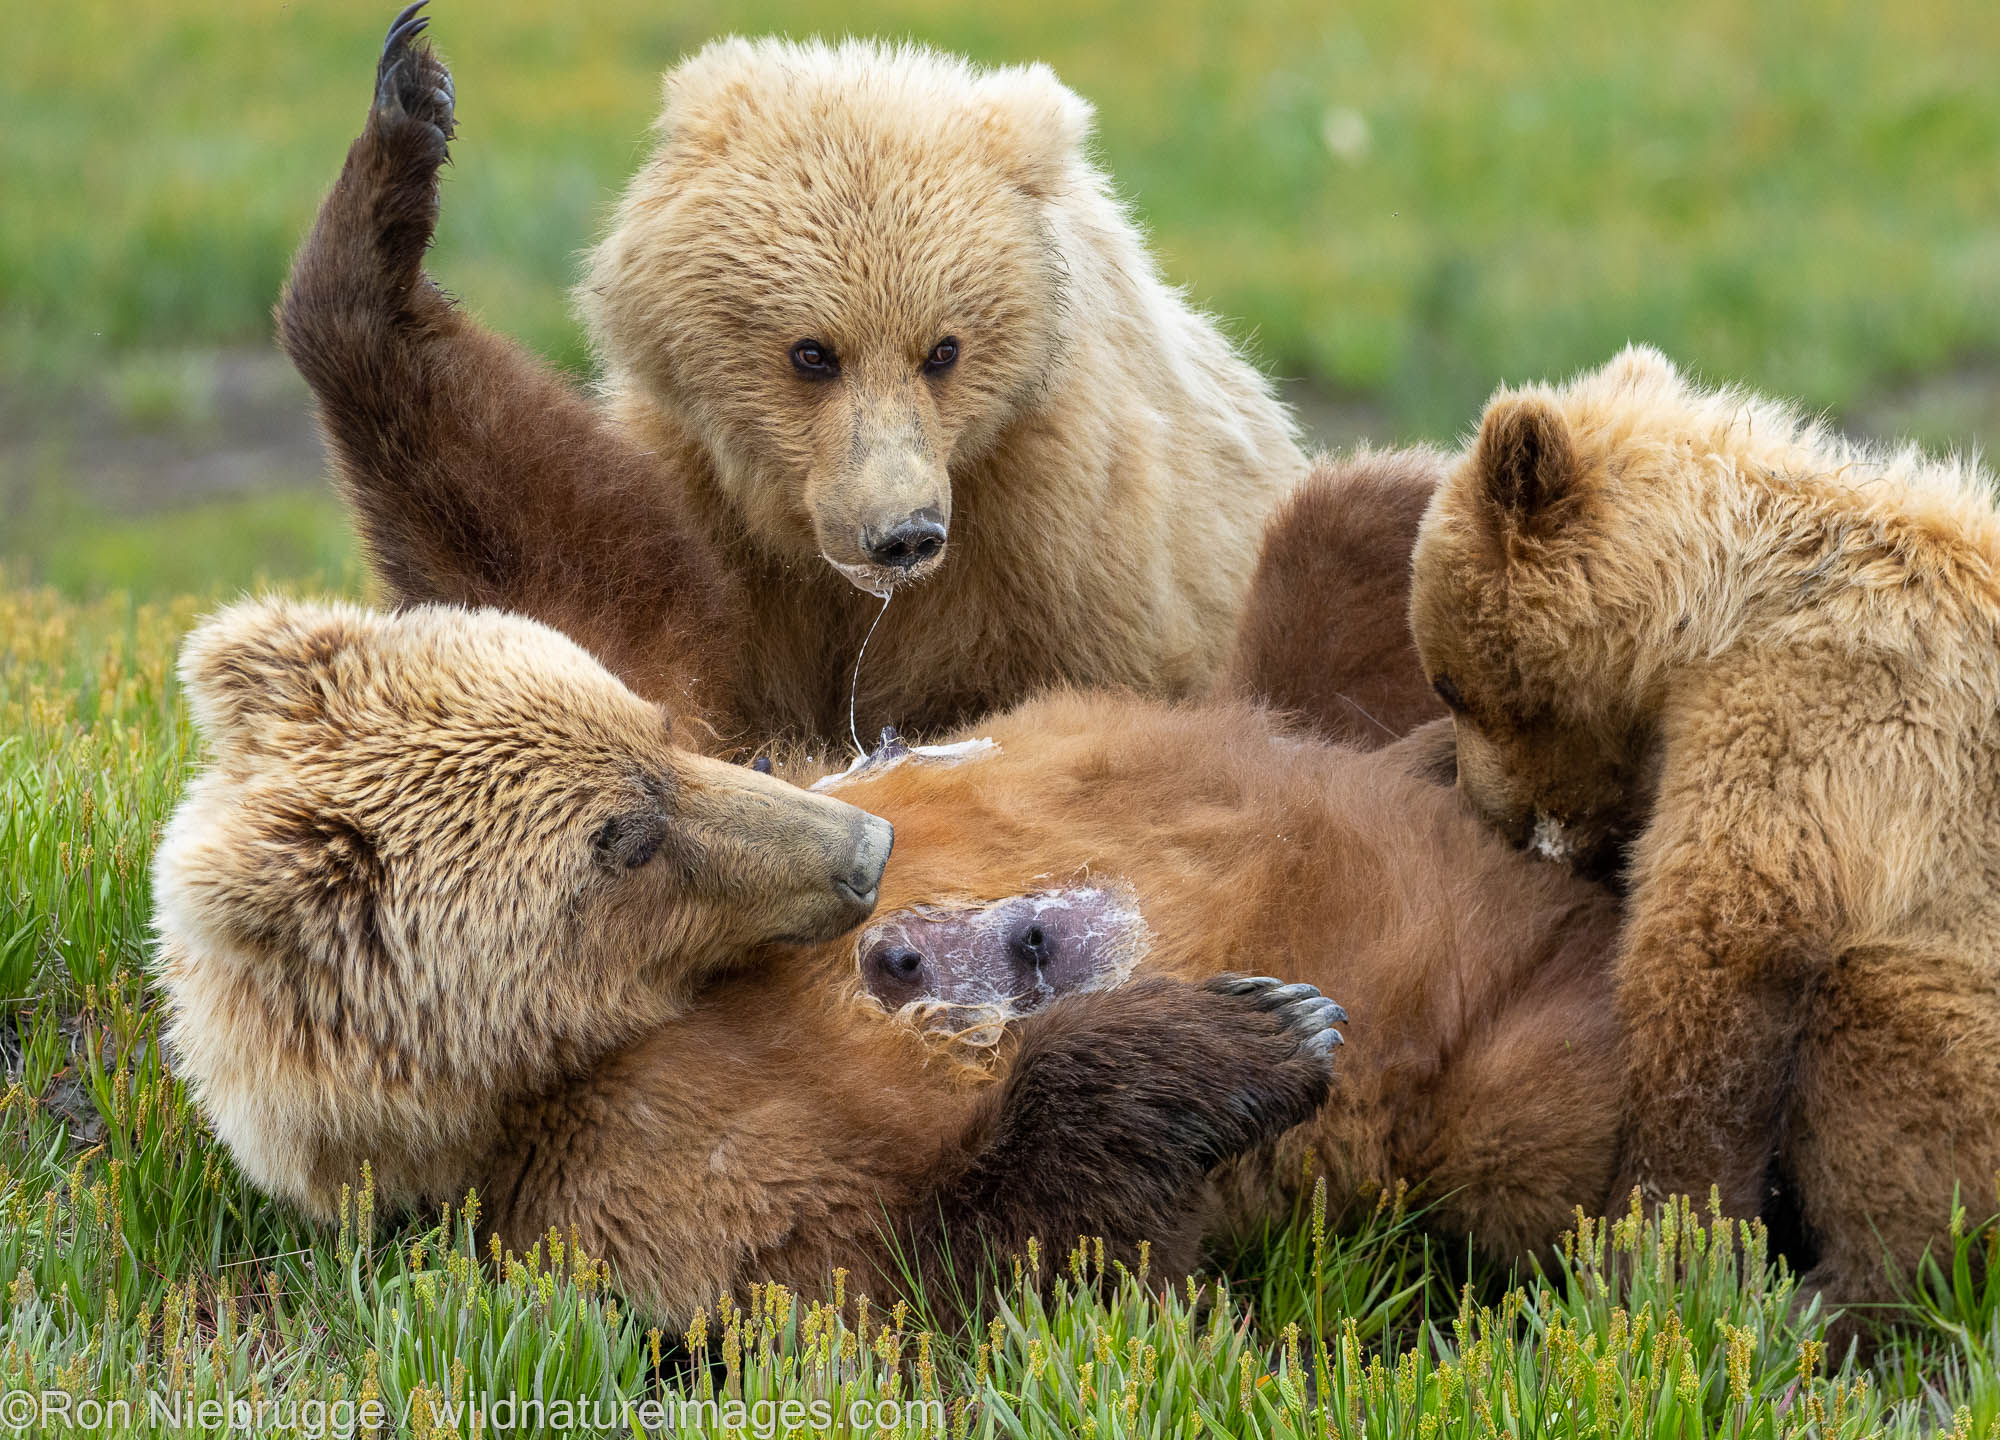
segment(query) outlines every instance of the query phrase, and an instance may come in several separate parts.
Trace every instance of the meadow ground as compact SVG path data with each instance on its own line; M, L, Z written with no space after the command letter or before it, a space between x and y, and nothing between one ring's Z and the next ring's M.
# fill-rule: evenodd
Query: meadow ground
M496 1433L503 1417L449 1414L469 1394L558 1402L658 1400L656 1348L704 1359L695 1397L837 1402L935 1399L951 1432L1144 1434L1549 1435L2000 1434L2000 1278L1990 1196L1971 1196L1957 1253L1912 1283L1908 1328L1870 1367L1826 1355L1756 1234L1688 1214L1592 1224L1533 1273L1484 1275L1422 1241L1395 1205L1324 1236L1312 1212L1216 1263L1192 1295L1115 1277L1105 1294L1059 1236L1038 1264L1069 1277L1046 1302L1017 1286L970 1337L927 1336L921 1310L846 1294L838 1310L763 1291L710 1313L695 1337L655 1336L562 1236L524 1257L475 1257L465 1213L387 1230L308 1231L245 1186L162 1066L145 969L152 839L195 757L170 670L177 641L199 611L254 581L360 591L351 540L322 481L300 387L268 353L268 312L288 258L362 113L387 4L80 0L10 13L0 99L0 1433L107 1433L86 1408L20 1425L14 1391L128 1402L131 1433L158 1432L157 1400L290 1402L291 1434L314 1434L313 1401L374 1399L417 1433ZM2000 8L1977 0L1881 5L1807 0L1409 5L1095 0L998 5L602 0L571 14L523 0L434 1L437 37L458 72L463 130L434 267L486 317L576 371L589 362L563 293L612 193L641 151L662 65L724 30L906 34L992 60L1045 59L1100 107L1103 157L1158 240L1164 266L1287 376L1325 437L1448 438L1496 381L1567 372L1644 338L1698 369L1827 405L1854 428L1969 446L2000 438L2000 99Z

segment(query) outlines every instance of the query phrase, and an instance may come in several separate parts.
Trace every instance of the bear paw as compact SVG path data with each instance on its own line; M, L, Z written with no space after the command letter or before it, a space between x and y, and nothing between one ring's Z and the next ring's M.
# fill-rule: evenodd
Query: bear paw
M377 119L392 127L403 121L415 127L440 164L445 158L448 140L454 135L454 86L448 69L428 44L415 43L429 25L429 17L418 14L428 0L417 0L398 15L387 33L378 66L374 111Z
M1276 1023L1280 1037L1295 1038L1299 1053L1314 1059L1330 1059L1332 1050L1344 1043L1344 1036L1334 1027L1349 1020L1343 1007L1320 993L1315 987L1304 983L1286 983L1274 977L1248 976L1224 973L1207 982L1206 989L1245 999L1255 1011L1268 1013Z

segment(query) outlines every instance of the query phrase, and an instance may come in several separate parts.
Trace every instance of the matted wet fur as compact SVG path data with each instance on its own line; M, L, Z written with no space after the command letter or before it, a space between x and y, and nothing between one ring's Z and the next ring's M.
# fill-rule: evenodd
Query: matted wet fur
M1040 66L986 70L912 46L720 41L671 73L655 152L635 177L579 296L608 371L600 404L470 318L423 273L456 106L450 77L406 14L383 52L370 116L296 261L277 315L280 341L309 383L374 572L397 602L510 603L559 624L650 697L697 706L727 739L822 741L847 732L850 666L880 614L858 695L861 727L933 731L1063 681L1174 695L1201 693L1220 670L1270 506L1306 472L1289 415L1213 324L1162 283L1137 231L1086 154L1089 107ZM943 550L875 564L865 546L916 520L936 525ZM871 593L900 578L886 614Z

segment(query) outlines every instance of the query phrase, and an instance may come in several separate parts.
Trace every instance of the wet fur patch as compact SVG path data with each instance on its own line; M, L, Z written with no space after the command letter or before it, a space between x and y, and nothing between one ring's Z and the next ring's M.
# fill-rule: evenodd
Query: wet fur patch
M1088 886L1031 893L980 904L918 906L881 918L862 931L855 950L862 988L878 1005L923 1031L976 1049L996 1046L1007 1023L1042 1009L1059 996L1111 988L1127 981L1149 947L1150 936L1134 893L1122 886Z

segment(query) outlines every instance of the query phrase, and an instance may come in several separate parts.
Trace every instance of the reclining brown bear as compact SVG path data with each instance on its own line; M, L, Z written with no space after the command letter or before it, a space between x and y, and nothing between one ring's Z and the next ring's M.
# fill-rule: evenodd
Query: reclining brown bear
M632 695L570 641L529 619L426 608L397 616L273 601L225 611L191 641L184 676L214 750L156 860L162 964L176 1050L222 1134L258 1181L323 1215L348 1167L371 1154L385 1195L432 1202L478 1186L494 1226L514 1244L572 1224L650 1310L679 1319L726 1287L764 1276L812 1287L838 1263L885 1280L909 1259L936 1276L939 1256L1097 1232L1124 1256L1149 1239L1162 1269L1186 1266L1202 1233L1259 1219L1316 1150L1338 1193L1409 1178L1436 1202L1432 1223L1508 1256L1553 1241L1576 1208L1602 1209L1616 1158L1619 1041L1605 967L1617 916L1603 893L1509 848L1392 750L1369 755L1300 738L1239 703L1177 708L1130 698L1052 696L980 727L995 744L953 764L916 756L835 782L836 793L897 827L870 925L828 941L864 899L880 838L861 810L677 750L668 714ZM987 961L1021 977L1011 996L967 989L951 958L984 942ZM1331 1007L1312 986L1342 999L1352 1017L1341 1077L1328 1096ZM969 1038L942 1037L926 999L967 1008ZM1206 1177L1228 1160L1242 1162L1223 1211ZM981 1027L995 998L1027 1013ZM1216 980L1228 970L1292 981Z

